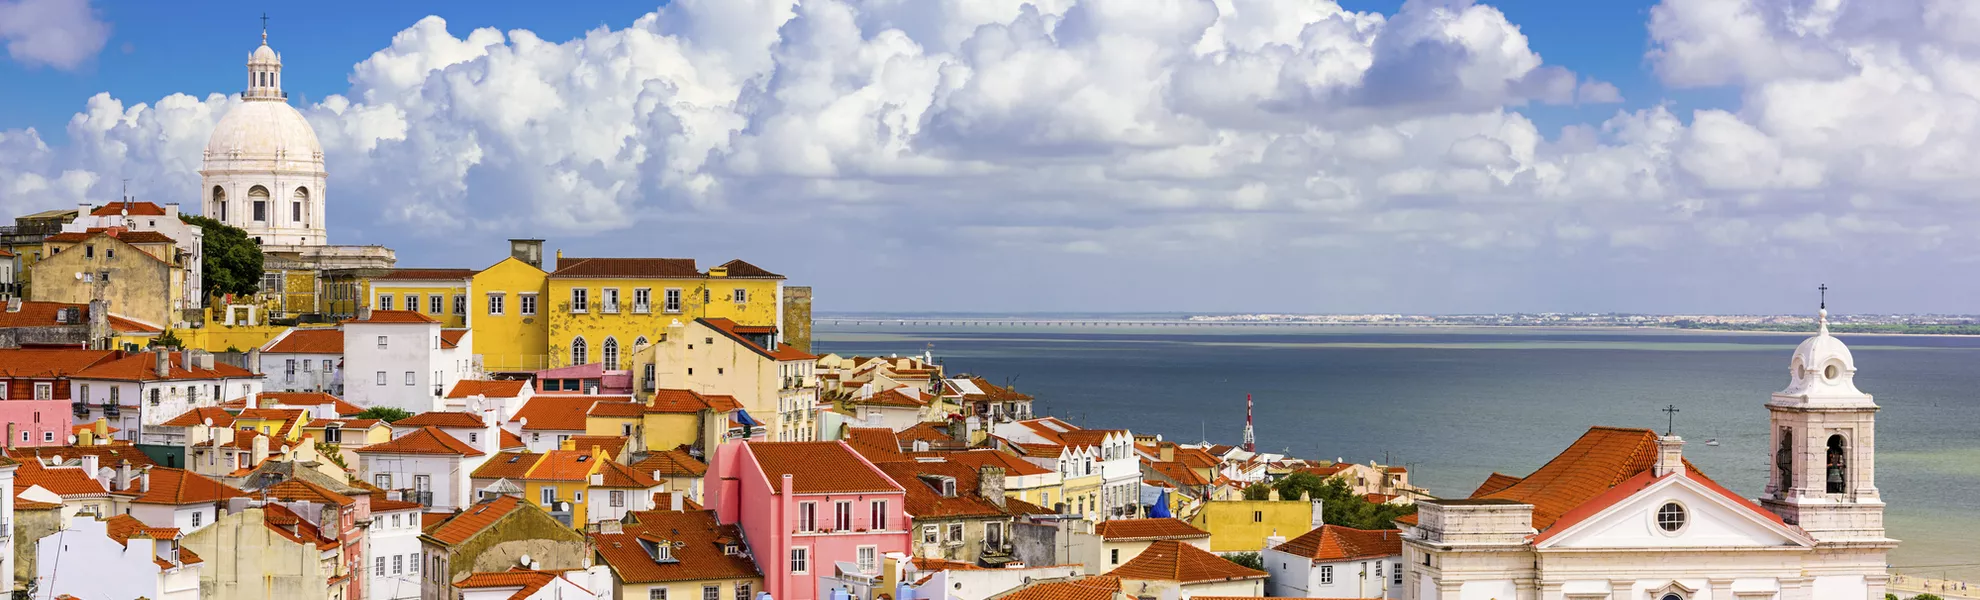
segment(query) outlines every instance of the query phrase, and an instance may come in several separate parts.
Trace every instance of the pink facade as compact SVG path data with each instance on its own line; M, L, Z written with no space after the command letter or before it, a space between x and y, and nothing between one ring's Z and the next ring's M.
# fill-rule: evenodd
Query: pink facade
M0 423L4 424L8 444L13 447L66 446L71 432L71 403L65 398L50 400L12 400L0 401Z
M842 442L736 442L720 445L704 481L709 506L723 524L739 524L765 581L765 590L778 600L815 600L820 597L819 578L838 575L835 565L840 562L859 564L863 548L875 567L886 553L910 553L911 525L905 511L905 495L899 486ZM775 465L766 468L757 455L755 448L788 444L819 448L818 459L798 475ZM830 487L832 481L846 480L835 470L862 469L885 480L891 491L803 491ZM842 501L850 506L850 527L840 530L836 511ZM809 530L804 526L803 507L808 503L814 506ZM796 550L802 550L805 563L801 568L793 564ZM800 477L814 480L800 484Z

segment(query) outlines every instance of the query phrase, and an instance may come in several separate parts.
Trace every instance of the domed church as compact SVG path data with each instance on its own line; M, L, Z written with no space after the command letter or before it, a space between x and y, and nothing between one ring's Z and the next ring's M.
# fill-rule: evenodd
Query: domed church
M242 229L262 247L266 260L262 292L271 317L316 313L321 279L339 270L391 268L396 263L395 252L382 246L331 246L327 230L327 172L322 147L306 118L287 102L287 94L282 91L282 57L268 45L265 29L261 45L252 52L247 62L248 82L241 101L216 124L203 153L201 192L204 215Z

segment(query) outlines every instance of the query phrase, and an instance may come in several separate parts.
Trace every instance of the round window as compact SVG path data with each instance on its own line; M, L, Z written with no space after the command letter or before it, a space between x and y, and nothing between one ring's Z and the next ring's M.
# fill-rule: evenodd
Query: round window
M1824 371L1824 375L1826 379L1833 380L1839 376L1840 370L1837 365L1831 364L1826 367Z
M1674 502L1663 505L1658 511L1656 517L1658 527L1667 532L1677 532L1685 526L1686 520L1686 510L1680 505Z
M1684 600L1682 597L1675 593L1671 593L1663 596L1661 600Z

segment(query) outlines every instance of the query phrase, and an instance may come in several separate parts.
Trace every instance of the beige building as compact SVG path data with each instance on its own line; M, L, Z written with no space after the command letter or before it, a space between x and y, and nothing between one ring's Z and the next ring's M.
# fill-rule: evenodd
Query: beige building
M818 390L814 372L816 357L777 341L775 327L741 325L723 318L702 318L689 321L674 321L660 339L633 355L629 362L642 398L660 389L690 390L703 395L731 395L754 420L767 429L768 438L774 441L806 441L815 439Z
M108 302L110 311L124 317L160 327L184 327L183 273L188 257L171 238L156 232L93 229L87 232L57 234L44 239L41 260L31 267L39 284L32 288L33 300L86 304L98 297Z
M760 571L751 558L736 525L719 525L712 511L635 511L622 521L606 521L590 537L597 560L610 569L612 577L611 597L627 599L672 598L711 600L750 600L764 588Z
M1070 557L1084 564L1088 573L1105 573L1133 560L1154 543L1164 541L1176 541L1205 550L1209 550L1210 534L1178 519L1170 518L1111 519L1094 525L1091 533L1073 533L1069 545L1073 551Z
M186 536L181 543L206 560L201 576L199 597L205 600L241 600L267 598L315 600L344 600L342 580L353 574L345 572L339 544L333 533L327 534L278 503L244 509L219 518L213 523Z
M472 505L424 529L421 537L421 598L436 600L458 600L462 594L452 585L477 572L503 571L518 564L523 556L528 555L539 569L557 571L588 568L592 562L585 537L556 519L542 509L509 495L499 495Z
M1261 597L1265 595L1266 572L1247 568L1190 544L1172 540L1163 540L1151 544L1132 560L1115 568L1107 574L1119 578L1123 590L1134 590L1136 597L1172 598L1177 597Z

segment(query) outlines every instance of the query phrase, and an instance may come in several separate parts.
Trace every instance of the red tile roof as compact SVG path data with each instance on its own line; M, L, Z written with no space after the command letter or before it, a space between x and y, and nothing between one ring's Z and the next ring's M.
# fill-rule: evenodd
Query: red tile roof
M339 544L337 540L323 534L320 529L281 504L268 504L261 507L264 512L264 523L267 528L291 542L313 545L317 550L330 550L336 548Z
M394 281L411 280L462 280L471 278L478 272L472 269L432 268L398 268L372 278L376 280L390 280Z
M440 337L444 348L457 348L461 339L470 331L467 329L443 329L441 330Z
M877 428L847 427L844 439L850 447L874 464L910 460L900 451L898 442L893 431L883 427Z
M131 202L115 201L106 204L90 212L91 216L120 216L126 214L124 210L128 209L128 216L166 216L164 208L157 204L143 201Z
M647 412L660 413L693 413L712 408L709 400L698 393L691 390L681 389L657 389L646 407Z
M736 258L723 264L718 267L726 269L726 276L733 278L784 278L784 276L776 274Z
M578 482L587 481L589 475L601 462L597 457L589 453L572 450L554 450L541 455L525 476L525 479L540 481L565 481Z
M520 380L460 380L448 394L446 398L465 398L478 395L494 398L512 398L520 395L529 382Z
M1511 500L1534 505L1533 524L1537 530L1546 531L1565 513L1653 466L1657 457L1656 434L1650 430L1606 427L1593 427L1555 458L1528 476L1503 488L1474 498Z
M425 528L425 534L440 542L450 545L459 544L468 540L503 517L517 509L520 500L514 496L502 495L476 504L445 518L445 520L429 525Z
M428 426L458 428L483 428L484 424L480 416L464 412L450 411L431 411L422 413L394 422L393 427L421 427Z
M765 348L753 342L738 329L745 327L725 318L698 318L696 321L716 330L739 345L758 354L776 361L804 361L815 360L819 357L800 351L786 343L778 343L776 348Z
M577 277L598 278L699 278L702 274L696 267L694 259L656 258L580 258L566 257L559 258L550 277L561 278Z
M110 444L86 446L57 446L19 447L7 449L6 453L9 457L27 462L28 458L35 457L43 459L59 456L69 460L85 455L95 456L101 466L114 467L128 460L133 467L156 466L155 461L128 442L117 441Z
M974 468L985 466L995 466L1004 468L1008 477L1052 474L1054 471L1043 468L1010 453L987 449L976 449L968 451L913 453L914 457L938 457Z
M586 416L631 418L641 417L646 412L647 406L636 402L595 402L586 413Z
M1007 514L1002 507L980 496L980 483L977 469L965 465L943 461L936 462L906 461L884 463L877 466L905 490L905 508L916 520L980 517L999 517ZM943 478L955 480L954 496L945 496L934 486Z
M58 320L58 313L64 309L75 309L74 316L76 321L71 325L87 325L90 312L87 304L38 301L21 301L19 311L0 310L0 328L31 327L52 327L62 325ZM94 351L106 353L109 351Z
M658 477L703 477L708 469L706 464L696 459L684 450L675 449L662 452L652 453L646 458L632 465L633 469L646 474L658 473Z
M485 454L435 427L425 426L405 435L386 442L358 448L354 451L363 454L396 453L394 454L446 454L466 456L480 456Z
M374 514L384 512L395 512L405 510L423 510L425 506L416 502L403 501L386 498L375 498L370 501L369 507L370 512Z
M647 474L635 471L629 467L613 461L600 462L599 472L602 476L602 483L592 483L592 487L615 488L648 489L657 487L661 485Z
M155 368L155 352L126 353L123 357L101 362L73 375L75 379L131 381L159 381ZM182 352L170 352L168 356L169 364L169 380L196 380L230 378L255 378L259 376L244 369L216 361L212 370L196 367L190 370L182 368L184 364Z
M602 449L608 457L619 457L629 442L628 438L619 436L599 436L583 435L569 438L573 445L574 450L589 452L593 449Z
M926 441L932 443L946 442L953 440L947 432L947 424L931 422L921 422L904 430L896 432L895 436L903 446L910 446L915 441Z
M343 321L344 323L399 324L409 324L438 323L438 321L426 315L416 311L402 310L375 310L370 311L370 319L360 319L354 318Z
M266 408L272 408L280 406L319 407L327 404L335 407L336 415L313 415L321 417L354 416L363 412L364 409L327 393L315 392L264 392L256 397L256 406ZM226 409L237 411L246 410L247 397L241 397L226 401L221 406Z
M773 491L781 492L781 476L788 474L793 476L793 493L833 493L898 491L902 488L874 469L870 463L842 442L746 442L743 447L756 457L758 465Z
M536 395L525 403L512 418L511 422L521 423L524 430L542 431L546 430L567 431L585 431L585 417L592 405L600 401L620 399L624 396L554 395Z
M501 452L493 456L472 472L471 477L477 479L522 479L544 454L525 452Z
M912 391L913 388L902 387L883 391L870 396L849 401L850 404L917 409L927 406L927 402L918 398L918 392ZM906 393L902 390L911 390ZM917 394L911 397L910 393Z
M262 352L273 354L316 354L341 355L344 351L344 334L341 329L329 328L294 329L276 340Z
M1402 550L1402 538L1400 530L1363 530L1328 524L1312 530L1275 548L1280 551L1322 562L1334 562L1400 555Z
M1208 537L1209 533L1178 519L1172 518L1144 518L1140 519L1111 519L1094 525L1094 533L1110 541L1152 540L1175 540Z
M992 596L992 600L1111 600L1121 591L1120 578L1112 575L1100 575L1057 581L1037 582L1000 596Z
M1265 578L1266 572L1248 568L1187 543L1173 540L1160 540L1152 543L1132 560L1110 571L1110 575L1129 580L1173 581L1187 583Z
M529 597L542 588L561 578L580 589L585 589L558 573L517 568L504 572L477 572L452 585L463 589L521 587L507 600L522 600Z
M162 423L161 426L174 427L188 427L202 425L211 419L211 425L217 427L232 427L234 415L219 407L196 407Z
M591 533L590 537L598 555L613 572L615 579L625 583L641 584L677 581L697 581L757 578L761 575L742 544L740 531L733 525L719 525L713 511L692 510L688 511L638 511L632 514L637 524L624 526L621 534ZM672 562L658 563L641 543L670 543ZM739 552L724 553L724 545L735 547Z
M511 432L506 429L498 430L500 438L500 445L498 450L506 450L524 448L526 445L518 434Z
M213 503L223 501L229 498L246 496L241 490L193 472L172 468L154 467L148 470L149 490L134 498L130 502L142 504L179 505Z
M1206 486L1211 483L1206 477L1179 461L1170 461L1164 462L1159 461L1151 463L1151 469L1175 481L1178 485L1193 486Z
M1494 471L1484 482L1479 485L1469 497L1475 498L1480 497L1500 491L1520 482L1521 478L1503 474Z
M266 496L287 502L306 501L322 504L334 504L338 506L353 506L357 501L348 496L310 482L298 479L291 479L269 487L265 491ZM372 509L376 510L374 502Z
M28 460L19 462L14 485L16 494L35 486L39 486L53 493L66 497L82 497L107 496L108 492L104 488L93 476L77 466L57 467L45 467L37 460Z

